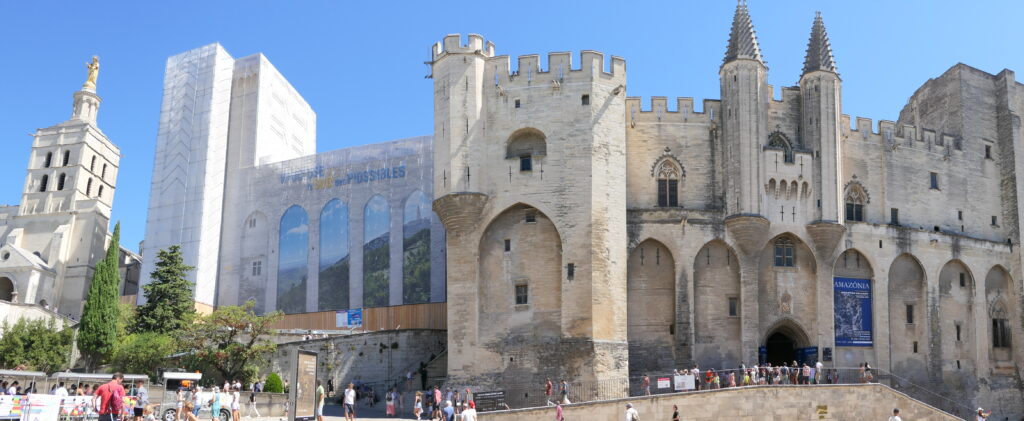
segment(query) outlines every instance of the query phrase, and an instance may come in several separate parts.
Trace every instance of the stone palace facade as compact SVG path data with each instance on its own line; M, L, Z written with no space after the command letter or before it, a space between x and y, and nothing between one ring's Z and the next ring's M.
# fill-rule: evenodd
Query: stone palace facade
M1024 142L1019 113L1024 109L1024 87L1009 69L993 75L959 63L914 92L896 121L852 120L841 111L842 85L822 19L815 17L799 86L783 87L781 100L775 100L748 10L742 2L737 8L720 76L721 100L705 100L698 112L691 98L679 98L671 111L666 97L653 97L649 105L626 95L626 61L592 52L548 54L548 69L540 69L538 55L519 56L517 68L479 35L450 35L431 49L434 102L434 209L446 227L449 380L483 385L540 384L545 377L595 381L666 372L685 366L728 368L760 362L822 361L829 367L856 367L864 361L931 389L1021 414L1022 313L1021 224L1024 220Z

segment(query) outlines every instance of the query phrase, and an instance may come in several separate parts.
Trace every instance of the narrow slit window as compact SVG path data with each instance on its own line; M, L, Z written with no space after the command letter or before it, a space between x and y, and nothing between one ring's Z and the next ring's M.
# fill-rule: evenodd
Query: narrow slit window
M930 175L930 188L933 189L939 189L938 174L935 172L931 172Z
M910 304L906 304L906 323L909 324L913 324L914 322L914 305Z

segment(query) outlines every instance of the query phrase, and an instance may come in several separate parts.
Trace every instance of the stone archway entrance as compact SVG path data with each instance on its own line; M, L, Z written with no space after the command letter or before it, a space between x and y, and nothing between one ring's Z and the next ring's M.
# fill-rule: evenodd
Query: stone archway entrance
M13 281L6 277L0 277L0 300L7 301L13 301L14 286Z
M786 319L775 324L763 338L759 354L760 363L769 363L774 366L785 364L789 365L796 361L801 364L805 359L804 354L812 347L805 331L794 321ZM817 359L816 352L812 358Z
M796 360L796 351L797 347L794 339L781 332L775 332L767 338L765 345L767 358L766 362L771 364L772 366L787 365Z

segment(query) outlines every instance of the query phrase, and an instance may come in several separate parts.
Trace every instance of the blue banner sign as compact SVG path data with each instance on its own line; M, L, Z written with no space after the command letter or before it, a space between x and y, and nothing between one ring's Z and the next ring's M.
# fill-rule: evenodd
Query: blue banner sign
M871 281L867 279L862 279L834 277L834 302L835 346L852 346L869 347L873 345L872 336L872 308Z

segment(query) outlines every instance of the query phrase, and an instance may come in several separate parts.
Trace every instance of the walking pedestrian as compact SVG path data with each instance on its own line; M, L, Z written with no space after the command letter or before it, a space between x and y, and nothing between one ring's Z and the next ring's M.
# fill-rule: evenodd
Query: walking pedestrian
M233 421L240 421L240 410L241 404L240 397L241 383L236 381L235 386L234 384L230 393L230 410Z
M191 389L192 396L190 401L193 405L191 412L197 419L202 406L201 394L202 388L198 386L196 386Z
M900 411L897 407L896 409L893 409L893 416L889 417L888 421L902 421L902 419L899 415Z
M820 361L816 361L815 364L815 374L816 372L815 383L818 384L822 384L824 379L823 378L823 372L824 366L822 362Z
M344 393L344 408L346 420L350 421L355 420L356 415L355 408L356 393L354 389L354 383L349 383L347 388Z
M256 404L256 390L255 386L250 392L249 401L249 409L246 417L251 417L254 412L257 418L261 417L258 411Z
M550 378L547 378L545 383L544 390L544 391L548 404L553 404L552 400L553 388L553 384Z
M124 376L119 371L112 376L111 381L97 388L95 395L98 401L98 406L97 411L99 415L98 421L118 421L123 411L123 399L126 394L122 385Z
M642 392L644 396L648 396L651 395L650 390L650 380L647 374L644 374L642 378L641 387Z
M677 405L673 405L673 413L671 421L680 421L678 408Z
M322 381L317 380L317 387L315 391L315 398L316 412L315 412L317 421L323 421L323 412L325 401L326 395L325 390L323 386Z
M561 382L560 399L560 403L565 404L570 404L569 397L568 399L569 393L569 384L564 378Z
M395 399L395 393L393 387L387 391L385 395L386 411L386 416L392 417L396 416ZM321 419L317 421L322 421Z
M637 411L631 403L627 403L626 406L625 417L625 421L639 421L639 415Z
M555 421L564 421L563 410L562 406L558 403L555 408Z
M417 419L415 420L420 420L421 413L423 408L422 393L421 391L416 391L414 400L413 413Z
M220 390L218 386L214 386L212 392L212 396L209 402L211 410L211 421L219 421L220 416L221 402L221 397Z

